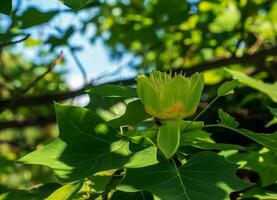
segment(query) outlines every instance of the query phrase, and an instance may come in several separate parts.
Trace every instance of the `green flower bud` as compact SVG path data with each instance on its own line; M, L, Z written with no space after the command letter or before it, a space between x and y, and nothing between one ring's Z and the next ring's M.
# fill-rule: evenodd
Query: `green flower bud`
M145 111L152 116L161 119L180 119L188 117L195 113L201 97L202 92L204 85L204 79L203 74L197 73L194 74L189 78L181 74L179 74L173 77L171 75L157 71L155 71L148 77L144 75L139 75L137 79L137 92L139 97L144 105Z

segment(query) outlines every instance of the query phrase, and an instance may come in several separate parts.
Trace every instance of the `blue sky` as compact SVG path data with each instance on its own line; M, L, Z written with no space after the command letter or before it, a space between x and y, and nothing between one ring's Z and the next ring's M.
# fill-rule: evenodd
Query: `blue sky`
M84 35L77 33L70 39L70 43L82 46L83 50L77 53L79 59L86 70L89 80L92 80L96 78L100 75L106 74L115 70L122 66L126 65L127 61L132 57L128 54L122 61L118 62L111 60L109 56L108 50L100 40L98 40L93 44L88 43L86 37L91 36L94 30L93 26L91 26ZM46 25L42 28L33 28L27 31L31 33L33 38L40 38L53 32L53 27L66 27L70 25L78 26L78 17L71 13L63 13L56 17L52 20ZM82 76L74 61L71 56L67 50L67 48L63 48L64 56L67 62L63 68L69 71L65 76L65 79L69 84L72 89L81 87L83 85ZM68 8L62 4L59 0L22 0L22 10L30 6L34 6L44 11L54 9L59 9L63 10ZM135 72L128 69L124 68L120 73L117 73L114 79L119 79L124 78L135 75ZM25 55L31 57L34 55L34 49L30 48L29 50L25 52ZM18 52L23 49L18 48Z

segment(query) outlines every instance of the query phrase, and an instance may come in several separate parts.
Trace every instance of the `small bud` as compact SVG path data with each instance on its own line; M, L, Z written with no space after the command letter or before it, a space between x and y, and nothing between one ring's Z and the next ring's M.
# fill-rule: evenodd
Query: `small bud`
M156 118L163 119L182 119L190 116L195 113L201 97L202 92L204 85L204 79L203 74L197 73L194 74L189 78L181 74L171 77L171 75L157 71L155 71L148 77L144 75L139 75L137 79L137 92L139 97L144 105L146 112L152 116Z

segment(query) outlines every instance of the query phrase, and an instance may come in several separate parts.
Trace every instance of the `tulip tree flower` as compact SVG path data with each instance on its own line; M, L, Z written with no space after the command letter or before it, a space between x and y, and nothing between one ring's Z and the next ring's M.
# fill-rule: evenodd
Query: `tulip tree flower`
M144 75L139 75L137 79L137 92L140 99L144 105L145 111L152 116L162 120L162 125L158 128L157 141L157 145L165 157L169 160L176 152L180 143L180 136L182 129L188 123L181 119L191 116L195 113L200 100L204 84L204 79L203 74L197 73L188 78L181 74L179 74L173 77L169 74L155 71L148 77Z
M200 100L200 99L204 85L204 79L203 74L197 73L194 74L189 78L181 74L179 74L173 77L169 74L164 73L157 71L155 71L148 77L144 75L139 75L137 79L137 92L139 97L144 105L146 112L152 116L159 119L182 119L190 116L195 113Z

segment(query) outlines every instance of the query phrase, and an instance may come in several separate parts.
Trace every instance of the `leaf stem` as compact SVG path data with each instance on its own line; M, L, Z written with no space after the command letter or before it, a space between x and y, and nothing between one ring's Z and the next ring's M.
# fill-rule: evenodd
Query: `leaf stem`
M212 100L198 115L182 130L184 131L191 126L193 122L197 120L209 107L216 102L216 100L221 96L218 96Z
M218 96L212 100L198 115L192 120L195 121L208 109L211 105L215 103L215 101L219 99L220 96Z
M219 127L231 130L238 133L242 134L241 131L240 131L237 129L227 126L226 126L222 124L207 124L209 125L204 125L204 128L215 127Z

